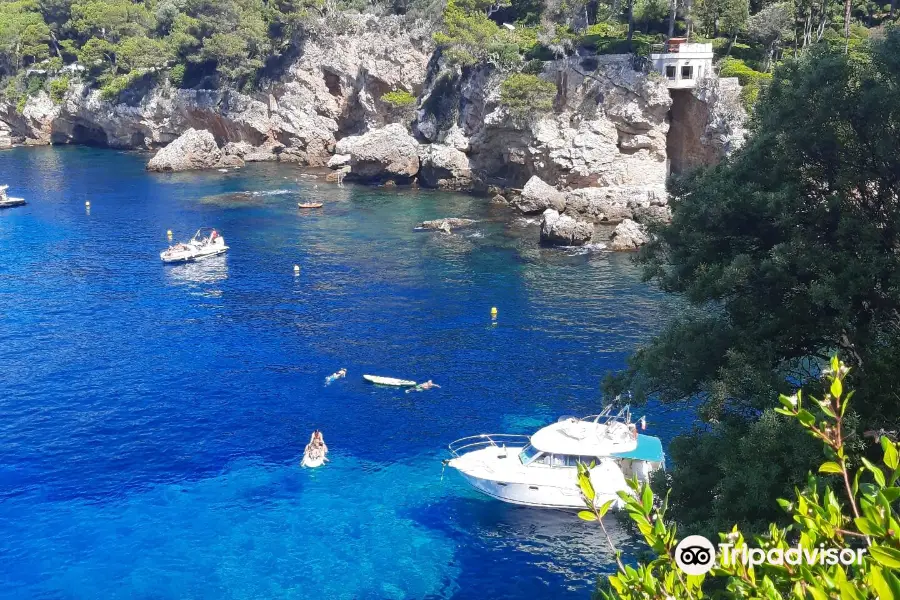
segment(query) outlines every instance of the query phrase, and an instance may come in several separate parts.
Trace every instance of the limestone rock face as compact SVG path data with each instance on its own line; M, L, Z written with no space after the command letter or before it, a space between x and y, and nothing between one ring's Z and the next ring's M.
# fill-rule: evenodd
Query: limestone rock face
M651 206L664 206L667 200L664 186L608 186L576 189L566 194L566 212L578 217L598 222L618 223L624 219L631 219L635 217L636 212Z
M619 224L615 228L610 238L610 249L618 251L624 251L635 250L647 243L650 239L645 228L641 225L630 219L625 219Z
M503 74L492 66L480 66L461 75L451 90L440 77L428 80L414 127L418 134L431 141L451 139L462 134L469 142L467 152L474 172L485 179L505 179L508 186L520 187L533 176L558 187L588 187L664 185L666 177L666 137L668 130L667 116L671 102L666 86L633 69L630 55L588 56L547 62L542 78L557 83L559 90L555 111L518 118L509 115L499 102Z
M469 160L465 153L450 145L438 144L428 144L420 147L419 156L420 163L419 180L425 186L443 189L462 190L467 190L471 188L473 181Z
M525 185L520 196L513 200L512 204L521 211L527 214L541 213L551 207L558 212L565 210L566 206L566 200L565 195L554 187L546 183L537 176L532 176Z
M98 90L91 90L79 82L72 85L59 106L43 92L28 100L21 114L14 105L0 103L0 121L6 124L11 140L33 143L91 143L120 148L157 149L171 142L190 129L209 130L222 145L241 144L253 149L233 147L225 152L250 160L279 160L324 167L333 151L337 136L355 134L389 123L392 109L379 99L387 92L401 89L417 95L422 88L433 46L429 32L424 26L410 25L403 17L342 14L340 23L323 19L311 24L314 34L305 39L295 60L280 79L272 81L265 92L246 94L229 89L211 90L181 90L165 84L122 94L117 102L104 101Z
M674 173L684 173L701 166L714 164L743 145L746 133L744 126L747 116L740 99L740 86L736 78L706 78L699 80L695 88L688 90L672 90L673 102L670 118L671 132L668 149L671 168Z
M350 155L350 175L361 180L410 179L419 172L419 143L399 124L392 124L383 128L374 130L358 136L346 137L339 141L336 147L336 153Z
M243 160L234 155L228 155L223 162L223 152L219 147L212 133L206 130L189 129L174 141L159 151L147 164L147 169L151 171L184 171L198 169L205 169L223 166L243 166Z
M594 231L593 224L587 221L576 219L568 215L562 215L551 207L543 212L540 230L541 242L547 244L569 246L581 246L591 241Z
M337 169L349 164L351 160L351 156L348 154L335 154L328 160L327 164L328 168Z

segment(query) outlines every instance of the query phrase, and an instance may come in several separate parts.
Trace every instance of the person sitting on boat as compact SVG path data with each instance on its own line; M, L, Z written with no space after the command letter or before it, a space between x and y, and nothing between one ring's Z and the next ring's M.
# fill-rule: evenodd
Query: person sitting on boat
M319 430L315 430L311 436L309 444L306 447L304 452L310 459L315 460L322 457L325 461L329 460L326 458L327 452L327 447L324 442L321 432Z
M213 229L209 239L210 242L213 242L218 236L217 230Z
M321 430L315 430L314 435L313 433L315 446L321 450L323 456L327 454L328 450L327 446L324 441L324 439Z

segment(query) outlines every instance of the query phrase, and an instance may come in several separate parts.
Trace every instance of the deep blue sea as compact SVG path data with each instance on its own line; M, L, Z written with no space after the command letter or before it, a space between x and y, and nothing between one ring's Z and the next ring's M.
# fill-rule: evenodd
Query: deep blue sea
M595 527L567 513L509 506L476 494L453 472L441 473L447 444L460 436L496 432L529 433L562 415L597 412L601 378L659 326L671 307L645 283L628 255L539 248L536 228L481 198L424 191L316 184L291 165L259 164L226 173L149 174L144 154L68 147L16 149L0 153L0 180L30 204L0 214L0 597L31 599L173 599L588 598L596 576L611 569L611 557ZM181 266L163 266L157 254L168 245L166 230L185 240L200 226L216 226L231 248L227 255ZM410 394L363 383L363 372L437 382L441 389ZM477 217L479 225L452 236L412 231L418 221L444 216ZM323 430L332 461L316 471L298 467L302 451L314 427ZM668 440L684 420L649 407L650 432ZM325 201L323 210L298 212L297 200ZM344 366L348 377L326 387L323 378ZM635 548L627 532L614 526L614 534L624 548ZM490 307L499 308L498 325L490 323Z

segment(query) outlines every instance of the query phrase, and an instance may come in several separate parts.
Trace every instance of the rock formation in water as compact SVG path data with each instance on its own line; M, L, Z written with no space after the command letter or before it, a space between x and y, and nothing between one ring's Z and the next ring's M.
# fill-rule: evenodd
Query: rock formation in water
M419 224L417 229L432 230L436 231L439 230L447 231L449 230L468 227L478 222L472 219L464 218L449 217L440 219L425 221Z
M615 228L610 238L610 249L620 251L635 250L647 243L650 239L645 227L630 219L625 219L619 224Z
M347 176L366 181L391 180L409 180L419 172L419 144L407 131L403 125L394 123L368 132L358 136L345 137L336 144L335 151L338 155L346 155L350 157L347 163L351 168Z
M240 156L224 153L218 146L213 135L208 130L201 130L189 129L170 144L160 149L147 165L147 169L151 171L182 171L226 167L239 167L244 165L244 161Z
M561 214L553 208L548 208L543 213L540 230L541 242L548 244L568 246L580 246L590 242L594 233L594 227L591 222L577 219L565 214Z

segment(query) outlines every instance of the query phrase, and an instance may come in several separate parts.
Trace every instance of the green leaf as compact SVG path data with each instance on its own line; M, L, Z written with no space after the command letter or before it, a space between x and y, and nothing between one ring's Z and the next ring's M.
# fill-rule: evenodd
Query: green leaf
M853 520L858 531L867 535L877 536L881 535L885 532L881 527L865 517L860 517Z
M878 599L893 599L893 595L890 587L884 577L880 568L874 565L870 570L869 575L869 579L870 583L875 589Z
M641 501L645 514L648 514L652 510L653 494L649 484L645 484L642 490L641 495Z
M839 373L839 366L840 368L838 356L835 354L830 361L830 367L832 372L836 375Z
M809 584L806 588L807 593L811 596L816 600L829 600L829 597L827 593L817 587L813 584Z
M578 477L580 487L585 497L589 502L593 502L595 497L595 492L592 484L588 475L587 474L583 474Z
M801 409L797 415L798 420L805 426L809 426L815 424L815 419L814 415L805 409Z
M886 436L882 436L880 441L884 452L884 463L892 470L896 469L900 463L900 457L898 457L898 452L895 445Z
M612 499L606 502L599 508L598 513L601 518L606 515L611 506L612 506L616 500Z
M900 569L900 550L881 546L871 546L869 549L869 554L879 563L891 569Z
M830 388L831 394L836 398L840 398L842 394L842 383L840 379L836 377L832 382Z
M875 465L865 458L861 456L861 460L866 467L873 475L876 481L880 487L884 487L886 483L884 474L880 467Z
M838 463L829 461L822 464L819 468L819 473L832 473L837 474L842 473L841 467Z
M592 511L583 510L578 512L578 517L586 521L596 521L597 519L596 515Z

